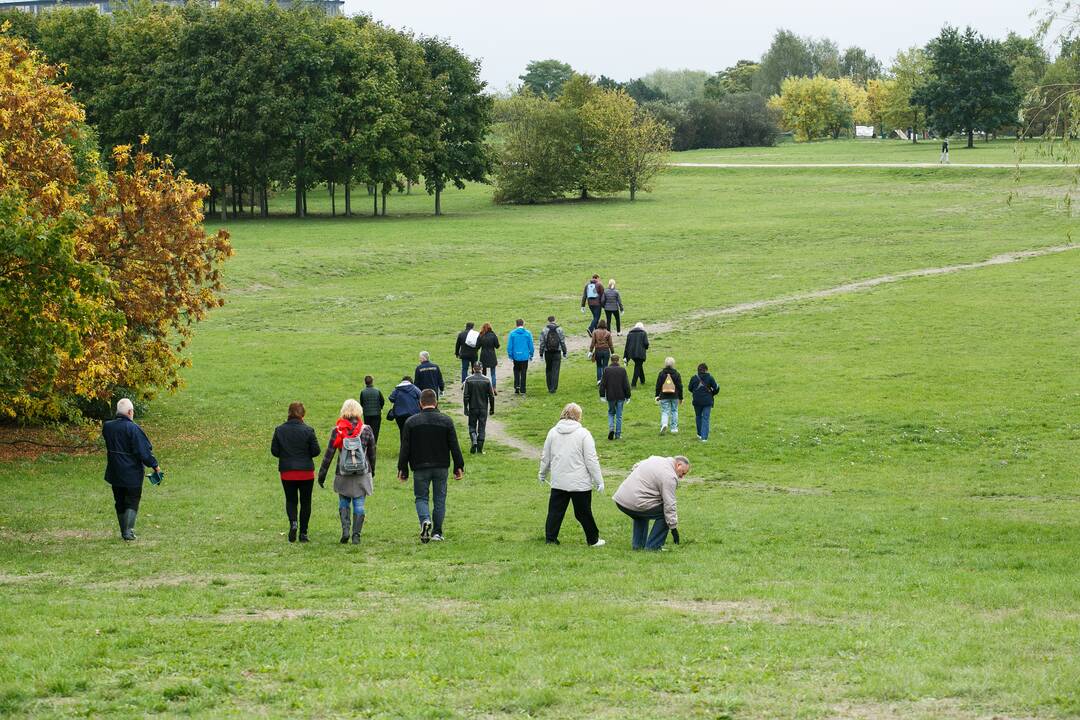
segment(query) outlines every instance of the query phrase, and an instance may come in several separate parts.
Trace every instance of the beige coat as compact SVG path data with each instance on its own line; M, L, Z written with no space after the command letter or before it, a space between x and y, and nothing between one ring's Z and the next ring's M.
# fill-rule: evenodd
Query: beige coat
M676 490L679 480L675 470L675 460L669 457L651 456L635 465L630 474L622 483L613 495L613 499L619 506L633 511L646 512L662 505L665 521L669 528L677 528Z

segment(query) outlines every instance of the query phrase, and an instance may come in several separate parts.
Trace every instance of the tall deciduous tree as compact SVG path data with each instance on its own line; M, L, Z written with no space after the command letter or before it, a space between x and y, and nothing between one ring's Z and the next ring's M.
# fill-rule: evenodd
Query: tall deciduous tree
M838 81L821 76L810 78L788 78L782 83L780 95L773 98L771 102L782 114L784 126L794 131L797 139L807 141L829 134L836 138L840 130L851 125L854 115L854 109Z
M840 58L839 69L841 77L850 77L857 85L864 85L870 80L881 78L882 68L880 61L861 47L851 46L846 49Z
M807 41L792 32L781 28L775 34L771 44L762 57L758 71L754 77L753 84L754 91L768 97L780 92L781 83L788 77L809 77L815 74L814 58Z
M579 178L573 159L577 151L576 135L574 127L573 109L534 95L520 95L499 102L496 110L498 121L497 129L502 140L498 153L495 176L495 198L496 202L533 203L557 199L578 186Z
M538 95L549 98L555 98L561 93L563 84L569 80L574 72L569 64L553 59L531 61L526 67L525 73L519 77L523 84L523 88Z
M887 90L884 108L884 120L892 128L911 128L911 143L917 143L919 131L925 120L925 115L920 105L914 101L915 96L931 78L932 68L927 52L917 46L897 54L890 69L893 81Z
M588 185L597 192L610 194L628 190L632 201L639 190L650 191L652 178L666 167L667 154L671 148L672 129L638 107L636 102L621 90L601 90L590 98L581 108L582 121L596 149L587 171L589 176Z

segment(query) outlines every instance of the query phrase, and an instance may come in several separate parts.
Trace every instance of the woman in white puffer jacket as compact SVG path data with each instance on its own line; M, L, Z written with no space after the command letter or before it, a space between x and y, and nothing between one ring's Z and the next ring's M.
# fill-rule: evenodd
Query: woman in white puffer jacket
M591 510L592 490L604 491L604 483L593 437L581 424L582 408L572 402L563 409L560 421L549 432L545 441L540 462L539 481L551 485L545 533L547 544L558 544L558 534L568 506L573 501L575 517L584 529L587 543L594 547L604 546L605 541L599 537L599 532Z

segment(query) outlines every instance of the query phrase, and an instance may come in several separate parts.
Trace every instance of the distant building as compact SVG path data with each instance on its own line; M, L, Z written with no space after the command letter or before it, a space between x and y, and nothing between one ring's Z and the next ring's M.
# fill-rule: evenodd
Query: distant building
M111 13L114 7L118 8L123 6L123 0L115 1L105 0L0 0L0 12L11 11L21 11L35 14L59 7L63 7L75 9L93 7L106 14ZM316 6L329 16L337 16L343 13L344 0L294 0L277 0L282 7L289 7L294 4ZM183 0L160 0L173 5L184 5ZM216 4L215 0L211 0L211 4Z

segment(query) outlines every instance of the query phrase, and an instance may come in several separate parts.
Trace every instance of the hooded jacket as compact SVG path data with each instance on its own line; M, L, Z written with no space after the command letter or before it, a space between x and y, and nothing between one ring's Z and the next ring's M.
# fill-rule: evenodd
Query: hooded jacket
M539 470L540 483L549 482L551 488L571 492L589 491L594 489L602 492L605 487L593 436L576 420L562 419L548 432L542 451Z
M401 381L390 394L389 400L392 404L395 417L407 417L419 413L421 409L419 404L420 390L413 383L406 381Z
M527 361L532 359L534 355L533 335L523 327L518 327L509 333L507 343L507 353L509 358L514 361Z

